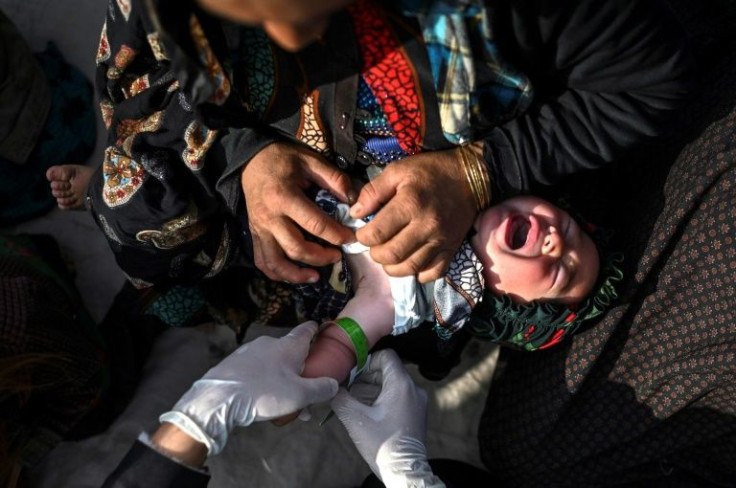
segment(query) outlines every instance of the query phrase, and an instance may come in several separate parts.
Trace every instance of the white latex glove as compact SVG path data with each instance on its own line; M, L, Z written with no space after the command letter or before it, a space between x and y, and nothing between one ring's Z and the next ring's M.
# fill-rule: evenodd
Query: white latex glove
M372 405L363 404L346 390L342 388L331 402L331 407L346 429L361 455L373 471L388 488L406 487L425 488L436 488L445 487L444 483L432 473L427 458L425 445L427 395L422 389L416 386L394 351L388 349L373 353L370 362L351 390L362 399L374 388L381 387L380 393Z
M232 429L237 426L246 426L256 421L270 420L290 414L311 404L326 401L332 398L338 390L338 381L328 377L307 379L300 376L313 338L318 331L317 322L309 321L296 327L284 337L276 338L263 336L241 346L216 366L211 369L184 394L171 411L161 415L159 421L173 423L192 437L207 446L209 455L215 455L222 450Z

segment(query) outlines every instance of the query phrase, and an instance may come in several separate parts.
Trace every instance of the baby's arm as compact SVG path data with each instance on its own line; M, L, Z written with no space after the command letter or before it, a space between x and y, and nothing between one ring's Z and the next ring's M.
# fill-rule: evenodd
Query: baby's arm
M359 324L366 337L368 351L382 337L392 332L394 319L394 304L388 278L382 267L371 259L368 251L358 254L348 254L347 259L355 285L355 294L347 303L339 317L349 317ZM312 378L325 376L334 378L341 383L349 378L350 371L356 364L355 348L347 333L338 325L333 322L328 324L319 334L312 345L302 373L303 377ZM284 425L295 419L298 413L272 420L275 425Z
M359 254L348 254L347 259L355 285L355 294L348 302L339 317L349 317L359 324L366 337L368 350L381 338L392 333L394 318L394 305L388 277L381 266L373 261L367 251ZM335 323L330 323L320 333L314 343L307 358L302 376L309 377L330 376L341 382L347 379L351 370L356 364L355 350L352 341L344 330Z

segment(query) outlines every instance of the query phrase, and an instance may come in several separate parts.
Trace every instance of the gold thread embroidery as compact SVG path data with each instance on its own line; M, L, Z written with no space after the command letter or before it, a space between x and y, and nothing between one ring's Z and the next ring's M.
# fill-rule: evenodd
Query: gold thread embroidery
M108 79L115 80L119 78L125 70L135 58L137 54L137 51L126 45L122 45L115 57L114 66L108 67L107 74Z
M130 14L132 9L130 0L117 0L117 4L126 21L128 21Z
M122 154L114 147L108 147L105 153L105 158L103 164L103 176L105 183L102 190L105 203L111 208L121 205L129 201L130 199L142 185L147 175L142 166L134 160Z
M111 53L107 33L107 21L105 21L102 28L100 39L97 51L96 60L97 65L109 59Z
M160 62L165 61L169 59L161 42L159 33L155 32L147 35L147 39L150 46L155 59Z
M156 248L164 250L170 249L192 241L203 235L206 230L206 226L204 222L198 220L198 210L194 204L190 203L186 213L176 218L164 223L160 230L145 230L139 231L136 235L136 239L140 242L149 243L153 244Z
M217 131L208 129L208 128L196 121L192 121L187 128L184 135L184 139L187 147L183 151L182 156L183 160L191 170L196 171L200 170L204 166L204 162L206 153L212 145L215 140L217 135Z

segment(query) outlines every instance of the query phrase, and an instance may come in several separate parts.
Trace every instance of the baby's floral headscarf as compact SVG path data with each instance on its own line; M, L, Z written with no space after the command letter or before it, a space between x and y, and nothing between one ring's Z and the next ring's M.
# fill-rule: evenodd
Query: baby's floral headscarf
M557 203L570 214L593 239L597 247L601 264L598 278L590 296L580 303L572 305L551 302L536 301L526 304L514 303L508 295L497 295L486 289L464 325L476 336L498 343L532 351L553 346L579 330L581 326L604 313L618 297L616 286L624 278L619 266L623 259L623 254L619 252L612 252L609 248L612 232L595 226L588 222L563 200ZM446 337L452 331L438 323L434 328L441 337Z

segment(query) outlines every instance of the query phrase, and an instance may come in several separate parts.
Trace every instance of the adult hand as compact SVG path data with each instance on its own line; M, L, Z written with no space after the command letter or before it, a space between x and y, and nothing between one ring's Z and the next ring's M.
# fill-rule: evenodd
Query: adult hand
M341 258L340 249L327 247L305 240L304 231L337 246L354 241L353 232L330 217L305 195L305 191L314 184L329 191L344 202L352 202L355 198L349 177L308 148L286 143L273 143L262 150L243 168L241 183L245 197L249 226L253 241L255 265L272 280L300 283L318 280L318 273L315 269L299 267L294 261L311 266L321 266L336 262Z
M432 472L427 459L424 443L426 428L426 411L427 397L425 392L415 385L394 350L384 349L373 354L369 365L353 386L350 393L342 388L331 402L331 407L346 429L361 455L369 465L371 469L388 488L412 486L419 488L434 488L446 486ZM364 404L355 397L365 399L370 391L380 387L380 393L372 405Z
M269 420L289 414L312 404L330 400L338 390L338 382L331 378L302 378L301 374L311 341L318 330L317 322L304 322L281 339L263 336L243 345L217 365L208 371L203 378L195 382L189 391L177 402L172 411L161 415L160 421L173 423L191 437L207 446L209 456L219 453L226 443L229 432L236 426L246 426L255 421Z
M357 202L351 209L351 217L362 218L376 212L376 217L356 233L357 241L371 248L371 258L384 266L385 271L392 276L405 276L416 275L422 284L443 276L467 232L472 225L476 212L472 191L454 150L418 154L390 164L382 173L362 188Z

